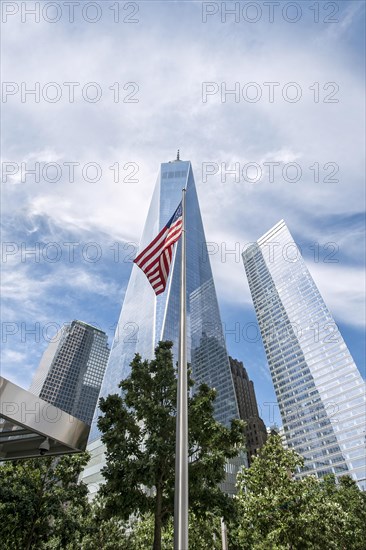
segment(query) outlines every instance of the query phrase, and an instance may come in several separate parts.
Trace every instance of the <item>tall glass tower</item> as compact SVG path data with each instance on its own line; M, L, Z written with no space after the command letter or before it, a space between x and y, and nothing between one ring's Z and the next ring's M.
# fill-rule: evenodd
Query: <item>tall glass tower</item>
M349 474L356 480L361 488L366 489L365 462L365 384L329 311L322 298L283 219L255 243L246 248L243 254L244 264L280 410L288 446L303 455L305 464L299 475L313 473L320 477L328 473L339 475Z
M161 164L140 244L140 251L147 246L171 217L182 198L182 189L186 187L187 285L187 341L188 360L191 364L193 377L197 385L204 382L217 390L215 413L217 420L228 427L232 418L239 418L239 414L213 279L191 163L178 160ZM112 347L108 365L100 396L118 392L118 383L129 375L131 361L137 351L143 358L150 359L159 340L170 340L174 342L173 353L176 361L178 352L180 289L180 272L181 240L176 247L165 292L156 297L144 273L134 264L132 269ZM94 418L88 448L93 455L83 478L92 493L103 479L99 471L103 465L103 448ZM232 492L235 485L236 466L230 465L225 490ZM238 459L237 467L243 464L242 459Z
M99 394L109 355L108 338L104 332L97 328L80 321L75 321L64 326L60 329L48 346L43 355L30 387L30 392L90 425L92 421L97 404Z

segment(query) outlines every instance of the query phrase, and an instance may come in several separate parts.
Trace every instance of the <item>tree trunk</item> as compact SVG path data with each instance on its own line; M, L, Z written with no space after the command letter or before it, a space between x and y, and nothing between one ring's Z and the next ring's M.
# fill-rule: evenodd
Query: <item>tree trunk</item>
M161 550L161 546L162 524L162 487L160 483L156 486L156 501L155 512L154 531L154 535L153 550Z
M26 538L25 545L26 543L25 550L29 550L31 548L34 530L36 522L37 516L34 516L33 519L31 529Z

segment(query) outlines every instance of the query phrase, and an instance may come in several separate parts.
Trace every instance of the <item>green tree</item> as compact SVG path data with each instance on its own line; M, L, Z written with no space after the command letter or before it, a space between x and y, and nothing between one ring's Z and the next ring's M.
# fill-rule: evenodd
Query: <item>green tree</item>
M86 533L80 542L79 550L95 550L96 548L104 550L147 550L152 547L154 536L154 515L149 512L138 517L131 517L127 522L115 516L107 518L103 514L104 504L103 500L97 495L92 504L92 513L86 517L86 523L83 529ZM220 517L210 512L199 516L190 511L189 516L189 528L190 550L221 550L221 526ZM173 550L173 519L170 517L162 529L162 550ZM53 546L51 541L49 548L59 548L59 546ZM70 546L70 550L74 550L75 546Z
M238 523L236 534L236 543L233 548L256 550L307 550L332 550L365 550L364 527L366 520L366 507L365 498L350 477L343 477L337 484L334 476L328 476L322 481L311 475L301 479L295 479L294 474L298 466L303 466L303 459L293 451L284 449L279 436L274 435L269 437L265 445L254 459L250 469L244 470L238 475L237 517Z
M366 546L366 493L360 491L355 482L350 476L343 476L339 478L339 482L337 483L334 475L330 475L326 477L321 485L322 490L320 498L333 500L341 510L344 517L343 526L338 533L339 548L343 548L359 550L365 550Z
M132 550L131 546L129 542L130 538L130 526L127 522L115 517L106 518L104 514L104 502L98 493L91 504L91 513L86 516L85 523L84 535L81 541L80 550L93 550L97 549L106 550Z
M189 515L189 550L222 550L221 535L221 523L219 517L209 512L203 515L197 516L192 511ZM132 523L131 530L127 541L127 545L128 550L147 550L151 548L154 535L154 518L152 514L148 513ZM173 520L171 517L162 530L162 550L173 550Z
M68 544L82 537L80 518L89 513L89 506L87 496L87 487L82 483L77 482L78 477L88 461L89 457L87 453L65 456L59 459L48 457L10 462L6 462L0 466L0 509L2 548L9 550L51 548L67 548Z
M154 550L161 550L162 528L172 516L174 504L174 483L177 379L172 356L172 342L160 342L155 350L155 359L151 361L143 360L137 353L131 364L131 375L120 383L122 396L112 395L100 400L100 409L104 414L98 422L106 448L107 465L102 471L107 483L100 488L106 502L105 512L107 516L117 515L126 520L133 514L153 513L154 519ZM243 443L244 424L238 420L233 420L229 429L216 422L213 416L216 391L202 384L188 402L189 430L189 499L191 511L200 516L206 514L207 510L217 511L224 516L229 516L233 508L233 500L220 490L219 484L225 477L225 461L237 456ZM189 388L194 384L189 376Z

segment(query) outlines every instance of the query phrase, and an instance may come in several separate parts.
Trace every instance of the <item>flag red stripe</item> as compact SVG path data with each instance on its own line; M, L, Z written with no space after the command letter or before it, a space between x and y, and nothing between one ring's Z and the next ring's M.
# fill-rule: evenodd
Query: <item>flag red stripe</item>
M171 245L175 243L179 239L181 232L181 225L180 229L176 231L174 235L170 238L170 233L166 236L166 240L159 246L159 249L155 249L150 255L145 254L143 260L136 260L135 263L144 271L149 271L156 261L160 256L166 247Z
M169 274L173 253L174 244L177 242L182 232L182 222L181 205L179 205L174 215L169 221L170 225L165 226L147 247L135 258L134 263L144 272L152 287L156 295L161 294L165 290Z
M163 233L160 241L151 250L150 245L134 260L138 266L145 271L145 269L149 269L149 265L160 255L165 247L175 243L179 238L181 233L182 227L182 223L180 222L179 226L174 228L172 232L173 225L164 236ZM165 237L165 240L162 239Z
M158 235L159 239L157 238L144 249L140 254L140 255L133 261L139 265L139 264L143 263L156 252L164 241L169 232L170 231L165 228Z

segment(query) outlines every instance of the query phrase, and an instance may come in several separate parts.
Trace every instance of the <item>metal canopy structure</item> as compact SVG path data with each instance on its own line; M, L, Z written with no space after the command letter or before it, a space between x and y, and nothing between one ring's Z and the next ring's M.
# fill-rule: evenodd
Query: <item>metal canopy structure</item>
M0 376L0 461L45 456L50 456L81 452L86 449L90 426Z

